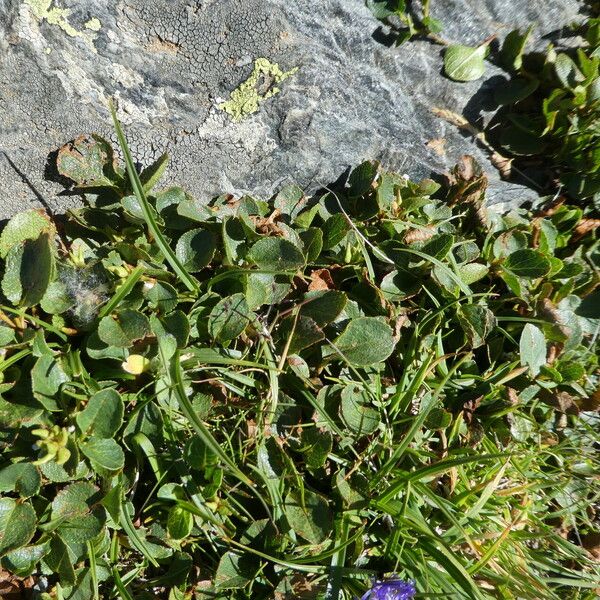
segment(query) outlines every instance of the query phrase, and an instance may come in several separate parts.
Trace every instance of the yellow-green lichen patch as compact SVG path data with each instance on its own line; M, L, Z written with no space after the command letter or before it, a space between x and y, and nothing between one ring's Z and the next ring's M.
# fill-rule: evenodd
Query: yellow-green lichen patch
M98 18L94 17L93 17L84 24L85 28L95 32L99 31L101 28L101 22Z
M286 72L282 71L278 64L272 62L265 58L257 58L254 63L254 68L249 78L230 94L230 99L218 105L219 108L229 114L234 122L239 122L244 118L258 111L260 104L280 92L278 85L297 71L297 67Z
M68 9L64 9L52 6L53 0L25 0L25 4L29 6L35 17L41 20L46 20L49 24L58 26L66 32L69 36L74 37L82 36L83 34L72 26L67 19L71 11Z
M84 31L80 31L74 27L69 23L68 18L72 11L69 9L53 6L53 0L24 0L25 4L29 7L33 15L40 20L46 20L49 24L58 26L68 35L72 37L82 37L86 35ZM91 31L96 32L101 29L101 21L97 18L93 17L85 23L85 28Z

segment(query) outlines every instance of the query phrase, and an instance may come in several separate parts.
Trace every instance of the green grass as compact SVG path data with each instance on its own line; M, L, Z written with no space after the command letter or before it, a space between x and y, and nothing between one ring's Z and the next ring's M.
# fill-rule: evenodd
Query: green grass
M116 123L126 168L117 165L109 143L95 136L60 150L57 168L85 195L88 204L57 225L30 211L9 222L0 236L3 295L0 311L0 451L0 554L2 567L22 577L45 575L50 586L43 599L150 598L319 598L346 600L362 596L375 579L393 575L415 582L419 598L590 599L597 597L600 572L596 561L600 488L598 393L598 239L585 210L564 204L551 211L517 209L503 216L484 210L486 178L468 158L446 187L427 180L415 184L368 161L354 170L345 186L311 199L293 185L269 200L219 197L206 206L193 202L180 188L156 188L166 158L137 175L122 130Z

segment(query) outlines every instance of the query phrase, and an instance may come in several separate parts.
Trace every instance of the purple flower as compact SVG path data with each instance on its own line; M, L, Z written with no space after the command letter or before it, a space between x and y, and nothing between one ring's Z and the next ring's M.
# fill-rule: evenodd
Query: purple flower
M406 582L399 579L392 578L387 580L375 582L373 586L360 600L411 600L417 592L413 582Z

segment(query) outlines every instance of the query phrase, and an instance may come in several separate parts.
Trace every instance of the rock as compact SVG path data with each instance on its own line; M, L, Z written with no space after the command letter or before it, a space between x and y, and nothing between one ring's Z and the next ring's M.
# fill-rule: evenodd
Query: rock
M95 132L114 140L107 105L109 98L115 98L136 159L144 166L167 150L171 156L167 179L181 183L202 202L221 192L250 192L267 197L285 183L295 182L311 190L336 179L347 169L369 157L416 177L447 169L465 152L474 154L492 175L490 202L519 202L531 191L499 180L484 153L452 126L430 112L435 107L476 115L485 114L486 80L457 84L443 77L440 47L423 40L389 48L387 32L360 0L5 0L0 7L0 175L2 186L1 219L19 210L43 204L58 212L80 202L77 196L57 196L63 186L52 181L49 154L81 133ZM578 18L578 0L433 0L433 14L445 24L445 37L461 43L478 43L494 32L501 37L512 28L537 23L537 40ZM487 81L501 72L488 65Z

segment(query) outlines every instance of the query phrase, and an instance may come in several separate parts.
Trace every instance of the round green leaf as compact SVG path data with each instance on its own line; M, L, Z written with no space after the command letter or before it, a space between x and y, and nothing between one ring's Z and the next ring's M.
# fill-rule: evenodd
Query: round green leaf
M458 269L458 274L461 279L466 285L470 285L484 278L489 273L489 268L485 265L478 263L467 263L469 264L460 265Z
M120 470L124 465L124 454L122 448L113 439L107 438L92 438L88 441L79 445L82 452L91 462L93 468L111 472Z
M194 229L183 234L177 243L176 248L176 255L179 260L187 271L194 273L199 271L208 266L212 259L216 249L216 240L215 236L212 232L202 229Z
M340 314L346 305L347 297L345 293L335 290L330 290L326 291L317 291L307 293L304 299L305 303L301 309L301 314L311 318L320 326L324 326L333 322Z
M84 410L77 415L76 420L79 427L84 434L91 435L101 438L109 438L113 437L122 425L124 410L123 400L118 392L115 389L107 388L99 391L92 396Z
M361 317L351 320L346 328L335 341L334 345L351 364L358 366L370 366L386 360L392 353L395 345L392 328L379 317Z
M249 323L251 319L252 314L248 306L244 293L238 293L221 300L212 310L209 316L208 329L211 336L222 341L232 340L239 336Z
M503 263L503 267L517 277L532 279L543 277L549 273L551 268L551 263L546 257L536 250L527 249L518 250L510 254Z
M29 576L34 570L37 563L49 552L50 548L49 542L47 541L41 544L22 547L7 553L2 560L2 566L9 570L16 575L23 577Z
M340 212L329 217L322 226L323 236L323 249L328 250L340 243L347 235L351 228L347 218Z
M77 482L68 486L59 492L52 503L52 520L58 522L58 531L62 539L68 543L83 543L96 537L102 532L106 519L106 514L103 508L98 504L99 496L99 488L88 482Z
M380 417L378 411L370 405L372 400L363 388L357 385L348 385L341 391L340 415L345 424L354 432L363 435L368 435L374 432L377 428L380 422Z
M142 339L151 334L149 320L145 315L135 310L128 309L124 309L101 319L98 328L98 335L101 341L110 346L121 348L131 347L135 341Z
M446 75L454 80L463 82L477 80L484 74L485 68L484 59L488 52L488 46L485 44L475 48L462 45L452 45L447 48L444 57L444 66Z
M41 485L41 476L37 467L30 463L16 463L7 466L0 470L0 492L10 492L15 491L25 498L33 496L38 493Z
M331 531L333 526L333 518L327 502L323 497L305 488L302 496L297 488L293 490L285 497L285 513L289 523L293 530L300 536L312 544L320 544L327 538Z
M176 308L178 301L177 290L172 286L165 282L156 282L150 289L145 292L146 297L152 307L157 309L162 313L167 313Z
M19 213L10 219L2 231L0 238L0 258L5 258L11 248L20 244L26 240L32 240L36 239L43 233L47 233L51 239L56 231L55 227L49 217L43 210L31 209Z
M189 536L192 530L193 524L193 517L191 513L179 506L175 506L170 509L167 521L167 530L170 537L176 540L181 540Z
M215 584L220 589L239 589L247 587L253 579L258 571L259 565L255 557L247 554L242 555L238 555L232 552L228 552L221 557L215 576Z
M34 535L36 527L36 515L32 506L28 503L20 503L11 498L0 498L0 557L10 551L26 545Z
M450 426L452 422L452 414L448 411L442 408L434 408L428 415L424 423L426 428L432 430L443 430Z
M272 271L281 271L296 270L302 267L305 263L305 259L301 251L293 244L289 241L285 239L274 237L267 237L259 240L251 247L249 254L249 260L255 264L261 269Z
M539 328L532 324L528 323L523 329L521 336L519 345L521 361L521 364L528 367L532 376L536 376L539 373L542 366L546 365L547 352L545 336Z

